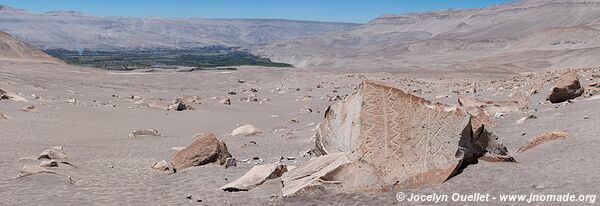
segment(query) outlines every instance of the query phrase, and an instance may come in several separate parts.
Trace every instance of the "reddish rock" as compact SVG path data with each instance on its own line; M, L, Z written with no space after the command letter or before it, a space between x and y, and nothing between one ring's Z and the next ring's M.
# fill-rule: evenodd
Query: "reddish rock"
M231 157L231 155L228 151L225 143L216 138L215 134L210 134L206 136L197 140L190 145L184 149L177 152L176 153L171 160L175 170L179 170L195 166L199 166L211 163L216 163L222 166L226 161L226 159Z
M584 91L577 77L577 73L573 70L571 70L564 74L556 81L555 86L551 90L549 95L547 99L552 103L558 103L573 99L582 95Z

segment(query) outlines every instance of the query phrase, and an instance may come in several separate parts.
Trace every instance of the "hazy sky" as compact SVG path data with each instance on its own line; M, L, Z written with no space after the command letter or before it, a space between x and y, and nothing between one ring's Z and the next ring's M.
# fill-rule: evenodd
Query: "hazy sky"
M47 11L64 10L72 10L81 11L87 14L97 16L146 16L179 17L222 18L264 18L351 22L363 23L382 15L391 13L395 14L454 8L476 8L508 2L511 0L209 0L99 0L0 0L0 4L28 10L35 13L42 13Z

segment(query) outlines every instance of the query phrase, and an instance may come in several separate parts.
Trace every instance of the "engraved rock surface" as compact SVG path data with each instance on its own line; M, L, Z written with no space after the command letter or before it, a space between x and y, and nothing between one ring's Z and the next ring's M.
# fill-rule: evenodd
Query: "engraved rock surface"
M327 175L327 181L339 182L334 190L342 192L373 191L384 191L411 188L418 188L425 185L442 183L455 174L463 166L484 155L487 149L480 139L474 137L469 114L457 107L437 104L390 86L371 81L363 81L357 91L343 101L330 106L326 112L325 119L319 127L316 136L316 151L321 155L343 153L350 163L337 165L334 173ZM307 165L295 169L299 171L306 170ZM295 179L287 176L284 180L284 191L286 191L285 179ZM289 192L291 196L295 192Z

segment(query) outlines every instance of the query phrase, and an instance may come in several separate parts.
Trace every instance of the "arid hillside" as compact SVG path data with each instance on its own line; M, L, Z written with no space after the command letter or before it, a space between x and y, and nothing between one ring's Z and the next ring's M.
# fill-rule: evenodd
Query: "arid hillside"
M35 61L57 63L62 62L50 56L36 48L32 46L27 43L23 42L4 32L0 31L0 59L7 59L24 61Z

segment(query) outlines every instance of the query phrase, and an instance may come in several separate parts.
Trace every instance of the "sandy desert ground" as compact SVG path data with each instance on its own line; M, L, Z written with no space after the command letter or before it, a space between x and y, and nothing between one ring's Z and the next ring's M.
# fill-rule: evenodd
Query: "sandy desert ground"
M0 64L0 89L22 96L26 101L0 100L0 111L8 118L0 120L1 157L0 168L0 195L3 205L176 205L193 204L216 205L380 205L403 204L395 199L395 193L326 194L309 197L281 198L281 179L272 179L249 191L227 192L219 188L243 175L254 165L281 161L288 166L297 166L313 157L305 153L314 147L315 125L320 123L332 97L349 95L363 79L377 80L436 102L457 104L457 96L474 97L478 99L507 100L510 93L517 91L526 93L536 88L537 93L528 96L529 109L490 117L496 124L494 130L517 162L491 162L479 161L445 183L402 192L426 194L476 193L507 194L549 193L596 194L600 191L600 156L596 148L600 147L600 98L587 93L573 101L555 104L545 101L552 83L564 70L510 75L506 74L447 74L442 78L416 73L315 71L311 69L282 69L243 67L239 71L149 72L115 72L66 65L3 60ZM194 141L198 133L204 134L213 133L227 144L229 152L239 160L251 159L229 168L214 164L184 169L176 173L156 171L150 167L156 162L171 158L175 152L174 147L185 147ZM16 179L23 166L41 164L36 158L42 150L61 145L67 154L66 161L77 167L62 164L53 170L70 176L74 183L69 183L65 177L51 174L39 174ZM131 97L172 99L183 95L198 95L202 101L190 104L195 110L176 111L153 108L137 104ZM566 139L550 141L521 153L516 151L540 133L562 130L570 134ZM587 89L590 83L600 81L600 69L577 69L580 81ZM257 135L245 137L230 137L231 130L246 124L253 124L264 132ZM127 137L131 132L140 129L157 129L162 134L158 137ZM222 104L211 97L231 97L231 105ZM253 93L257 96L258 102L239 101ZM33 110L23 111L27 106L35 106ZM472 205L467 202L453 204Z

